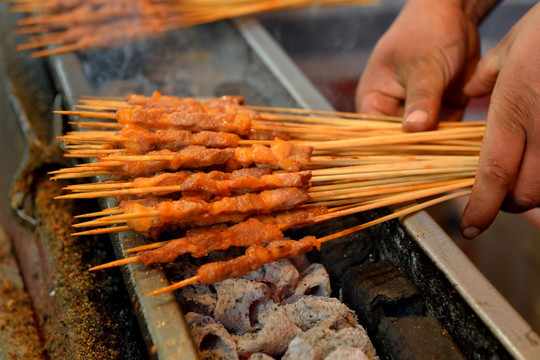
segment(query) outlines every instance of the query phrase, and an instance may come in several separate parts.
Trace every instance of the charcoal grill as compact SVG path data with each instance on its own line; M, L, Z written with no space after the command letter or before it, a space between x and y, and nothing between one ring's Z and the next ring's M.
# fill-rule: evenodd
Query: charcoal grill
M46 137L59 135L62 119L51 117L50 108L72 108L81 95L124 96L129 93L150 93L155 90L180 96L211 97L229 94L242 94L248 104L329 110L333 107L313 86L261 24L255 18L244 18L170 32L166 37L129 45L116 49L55 56L42 61L22 60L24 55L12 53L14 40L5 40L13 21L3 21L4 42L3 47L7 71L12 76L16 61L21 68L33 69L34 73L18 74L7 88L7 97L15 115L7 117L7 127L17 136L2 132L2 153L15 152L15 156L2 165L3 173L17 169L17 186L11 198L3 198L2 222L19 241L18 254L21 264L37 256L22 249L29 244L27 231L18 229L4 210L9 201L23 222L37 230L43 245L51 242L45 219L36 219L28 205L37 185L28 180L33 170L62 162L53 149L56 144ZM343 240L313 257L333 269L341 269L337 262L345 257L359 256L358 263L350 263L351 269L336 274L343 282L334 277L335 288L340 290L340 298L361 311L363 307L365 321L375 323L382 316L399 317L393 300L378 309L364 307L370 300L366 292L375 291L373 287L358 285L354 268L360 263L390 262L418 291L417 295L423 300L414 299L404 307L429 314L440 322L467 358L536 359L540 353L540 338L483 276L444 232L424 211L398 221L385 223L366 232L361 236L373 239L370 244L357 255L348 253L356 246ZM189 335L181 309L173 294L151 297L144 295L167 284L168 280L160 269L145 269L141 264L130 264L121 269L131 306L139 322L140 334L130 334L130 340L144 342L149 358L164 359L192 359L198 356ZM110 236L116 257L123 257L122 250L144 243L144 239L127 233ZM346 220L355 223L376 216L375 212ZM105 199L98 205L103 208L114 206L111 199ZM48 124L31 121L37 117L47 117ZM50 248L40 247L46 263ZM45 153L37 165L32 158ZM134 350L133 358L146 357ZM354 291L363 291L365 302L360 301L360 293ZM42 94L33 102L28 96ZM5 189L10 179L1 179ZM33 291L34 296L50 295ZM18 83L23 78L25 89ZM312 229L316 234L325 229ZM23 273L32 267L23 266ZM16 130L21 123L23 131Z

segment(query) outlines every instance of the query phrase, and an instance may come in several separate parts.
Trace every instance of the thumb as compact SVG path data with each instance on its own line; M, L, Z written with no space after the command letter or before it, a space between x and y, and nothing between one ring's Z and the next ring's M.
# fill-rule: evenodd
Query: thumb
M500 58L498 55L498 47L496 47L489 52L479 61L473 74L469 80L465 85L463 89L464 94L471 97L477 97L486 95L492 92L500 70Z
M435 128L438 120L441 106L443 93L446 86L444 79L442 70L436 64L428 65L424 64L423 66L418 66L410 72L406 82L406 96L403 126L404 130L410 132L431 130Z

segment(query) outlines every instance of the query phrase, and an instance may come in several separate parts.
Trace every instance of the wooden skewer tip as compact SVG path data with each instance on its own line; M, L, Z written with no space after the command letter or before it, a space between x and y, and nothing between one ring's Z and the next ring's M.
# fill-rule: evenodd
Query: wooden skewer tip
M186 279L163 288L149 293L148 296L153 296L173 291L174 290L196 283L200 280L198 276L193 276L193 277Z

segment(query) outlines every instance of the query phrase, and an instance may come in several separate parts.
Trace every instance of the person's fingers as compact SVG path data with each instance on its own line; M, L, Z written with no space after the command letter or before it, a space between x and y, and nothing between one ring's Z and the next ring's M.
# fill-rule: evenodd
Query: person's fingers
M503 204L502 209L509 212L522 212L540 205L540 155L540 142L536 141L528 141L525 147L524 154L516 180L510 193L505 200Z
M478 58L479 48L477 29L457 2L409 1L386 33L377 43L358 85L356 96L357 111L362 112L404 116L403 130L412 132L435 129L439 120L459 120L468 99L462 92L464 82L472 72Z
M465 85L462 92L471 97L477 97L489 94L493 89L499 73L500 65L500 59L498 55L497 47L488 52L479 62L473 74L469 80Z
M441 105L441 101L447 82L444 77L445 72L443 65L438 62L435 58L423 58L421 64L413 64L410 69L406 81L407 84L403 126L404 130L410 132L431 130L435 128L438 121Z
M461 219L461 227L463 236L470 239L476 237L490 225L496 216L505 198L509 193L519 169L523 153L526 134L522 129L510 127L500 123L488 123L482 147L480 159L472 193Z
M467 238L475 237L489 226L507 198L507 207L517 210L534 206L538 200L538 181L540 170L538 166L537 154L539 149L538 138L535 134L538 96L535 91L536 81L531 81L526 72L518 72L519 63L510 63L499 76L492 95L485 133L475 182L469 202L462 216L461 225L463 235Z
M369 114L382 115L393 115L400 116L403 112L403 108L402 101L380 91L374 91L362 96L362 100L357 102L357 111L361 113Z
M500 208L512 211L522 211L537 206L540 202L540 161L538 156L540 150L540 70L537 65L540 59L537 48L540 38L537 25L540 18L540 4L536 4L512 29L482 62L466 89L470 93L481 94L493 88L485 133L475 182L469 202L462 216L461 224L462 234L467 238L475 237L490 225Z
M357 87L355 100L357 111L361 113L389 115L401 115L403 112L403 100L405 93L403 86L399 83L394 70L394 66L388 58L387 53L384 47L380 52L376 51L374 56L369 61L362 75Z

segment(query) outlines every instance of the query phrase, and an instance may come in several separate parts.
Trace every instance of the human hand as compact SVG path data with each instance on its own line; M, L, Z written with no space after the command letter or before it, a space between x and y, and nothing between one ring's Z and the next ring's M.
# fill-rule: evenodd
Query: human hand
M480 96L492 92L485 133L475 182L469 202L462 216L461 227L463 235L467 238L474 238L491 224L501 207L506 211L519 212L539 206L540 202L540 30L537 26L540 22L540 4L537 4L517 23L500 43L481 59L472 77L465 86L464 93L470 96Z
M420 131L433 129L440 118L451 120L460 120L468 98L461 92L465 81L473 72L479 55L479 43L476 25L460 7L459 1L449 0L409 0L393 24L377 44L364 71L357 90L356 100L358 112L404 116L404 131Z

